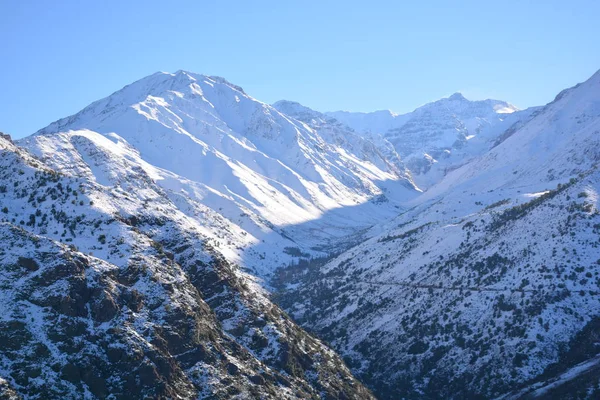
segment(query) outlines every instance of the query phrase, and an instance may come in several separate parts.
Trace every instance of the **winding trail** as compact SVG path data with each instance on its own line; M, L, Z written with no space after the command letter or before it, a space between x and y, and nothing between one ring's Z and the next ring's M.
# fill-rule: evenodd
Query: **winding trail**
M539 289L525 289L519 288L515 289L505 288L475 287L470 287L448 286L428 284L416 284L391 281L386 282L370 281L363 281L360 283L364 283L372 285L385 286L396 286L408 288L441 290L446 291L466 291L489 292L494 292L498 293L502 292L517 293L532 293L534 294L543 291ZM567 289L561 289L566 292L571 293L571 290Z

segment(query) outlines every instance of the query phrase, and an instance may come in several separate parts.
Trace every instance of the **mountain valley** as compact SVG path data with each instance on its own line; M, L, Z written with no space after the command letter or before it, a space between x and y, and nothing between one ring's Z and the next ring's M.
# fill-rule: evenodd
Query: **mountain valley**
M470 101L458 93L399 116L386 110L372 113L318 112L291 100L265 104L223 78L181 71L152 74L20 140L0 135L0 267L0 398L238 398L341 399L594 398L600 395L600 71L581 84L563 91L548 105L521 110L502 100Z

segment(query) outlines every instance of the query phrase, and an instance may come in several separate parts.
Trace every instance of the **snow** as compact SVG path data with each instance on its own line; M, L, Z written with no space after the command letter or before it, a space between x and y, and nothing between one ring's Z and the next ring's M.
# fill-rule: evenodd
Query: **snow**
M600 310L597 281L598 268L598 193L600 182L597 166L600 159L600 77L600 73L586 82L564 92L546 107L511 114L492 129L468 141L473 142L485 135L490 141L450 170L436 178L422 195L401 204L402 210L396 218L373 227L369 232L370 239L349 249L320 268L318 278L293 281L284 294L291 304L287 311L324 337L341 353L369 366L368 372L379 382L393 383L414 373L413 394L427 387L424 383L439 376L459 380L468 374L479 377L471 389L476 391L484 386L521 384L541 374L546 366L557 361L561 343L568 343ZM449 348L435 365L427 364L432 351L415 356L408 351L415 339L427 342L430 349ZM514 366L513 358L520 353L529 355L519 368ZM448 326L465 326L469 330L449 333ZM326 301L322 301L323 286L333 294ZM457 336L472 342L466 346L455 343ZM500 306L500 298L515 308ZM476 343L486 343L482 350L476 350ZM527 346L535 341L535 350ZM419 370L425 363L429 369Z
M223 78L182 72L153 74L18 142L37 159L0 136L3 172L18 171L25 185L32 185L45 166L55 168L76 199L60 198L61 211L83 218L78 228L68 235L66 222L52 221L45 226L33 224L29 230L63 249L72 242L94 265L87 279L127 266L132 253L152 265L156 242L189 236L196 239L186 255L208 264L207 247L227 259L251 300L237 297L217 312L225 315L220 322L227 332L243 326L257 307L272 307L265 289L274 271L304 257L342 253L307 277L316 281L283 283L294 300L288 311L299 319L317 315L308 325L313 329L346 334L330 339L342 354L360 358L361 369L378 364L378 350L386 349L395 365L390 380L420 366L421 356L407 355L407 347L418 339L448 350L433 369L424 373L413 389L421 394L438 370L450 369L454 375L483 370L488 378L520 384L540 374L545 366L557 360L560 343L568 341L598 312L597 283L577 274L597 271L597 235L600 180L597 169L600 158L600 73L581 85L563 92L548 106L520 111L508 103L492 100L471 102L458 93L401 116L387 111L371 113L321 113L289 100L265 105ZM25 205L26 193L16 185L1 197L11 216L0 215L6 226L36 214L52 213L50 206L32 195ZM255 333L268 343L264 351L252 353L257 359L276 357L286 333L281 324L270 323L241 337L230 337L246 348ZM424 329L449 322L473 331L467 335L474 344L482 337L491 344L482 353L455 343L456 337L448 334L423 334ZM527 339L544 337L513 380L511 362L516 352L528 352ZM152 272L167 286L183 284L187 278L182 270L169 268ZM43 310L25 304L37 340L43 343ZM500 300L514 306L542 303L534 317L521 321L514 309L499 306ZM165 290L141 278L134 287L150 297L164 298ZM207 365L191 368L198 382L212 386L216 372ZM156 223L142 234L122 221L142 215ZM143 333L149 315L141 314L129 334L141 342L149 342ZM183 306L196 300L184 290L173 295L175 303ZM524 329L521 336L496 332L496 327ZM564 382L592 365L583 365L560 378ZM228 296L226 291L205 299L208 303ZM550 301L546 297L566 292L570 295ZM1 293L4 301L14 295L10 288ZM100 234L116 239L101 244ZM324 289L332 296L320 304ZM47 290L66 291L58 283ZM358 351L365 343L376 351ZM31 301L48 293L32 294ZM550 332L541 321L553 324Z
M493 148L495 140L512 125L528 118L534 109L526 110L521 112L514 106L506 102L495 100L469 101L459 92L448 97L425 105L409 113L400 115L381 111L365 113L331 112L326 114L345 124L366 137L381 135L391 142L410 170L414 180L418 187L425 190L441 180L448 172Z
M554 378L548 381L537 383L519 391L517 394L505 395L498 397L498 400L508 400L519 399L526 395L529 397L536 398L546 395L550 391L582 375L600 364L600 356L595 356L588 360L580 363L570 368L565 372Z
M536 397L542 396L550 390L576 378L583 373L584 373L600 363L600 356L596 356L590 360L581 363L573 367L566 372L560 375L557 380L547 385L537 389L533 392L533 396Z
M548 191L540 191L542 192L530 193L523 194L523 197L528 198L537 198L546 194L550 192Z
M20 144L61 171L89 177L104 186L118 185L124 168L131 173L141 171L164 188L196 223L203 232L217 241L229 259L239 263L261 275L269 274L277 267L291 262L291 258L281 254L284 247L290 246L290 240L276 232L292 226L296 233L293 244L312 254L311 248L370 226L394 214L397 203L416 196L419 192L401 166L383 155L391 150L377 147L391 145L384 141L375 143L323 121L319 126L311 126L249 96L240 88L221 78L180 71L173 74L157 73L132 84L106 98L94 103L75 115L55 122L31 137L21 140ZM360 204L369 210L369 218L344 212L344 218L338 218L336 210ZM229 232L237 232L234 238L222 236L222 225L211 222L217 214L226 218ZM269 242L260 252L267 258L258 258L246 250L263 241ZM384 194L393 204L375 204L368 200ZM200 219L189 207L203 209L204 218ZM207 211L214 215L206 220ZM297 226L306 226L301 233Z

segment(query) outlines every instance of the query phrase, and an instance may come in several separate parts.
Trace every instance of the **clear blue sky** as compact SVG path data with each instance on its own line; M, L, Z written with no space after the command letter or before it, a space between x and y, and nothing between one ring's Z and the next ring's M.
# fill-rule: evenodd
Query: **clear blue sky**
M433 100L461 90L468 99L499 98L523 107L547 103L562 89L584 80L600 68L600 1L548 1L506 0L494 1L281 1L68 1L0 1L0 130L18 137L27 135L57 119L74 113L93 101L106 96L133 81L157 71L175 71L179 69L223 76L260 100L271 102L284 98L297 101L321 111L340 109L359 111L382 109L405 112Z

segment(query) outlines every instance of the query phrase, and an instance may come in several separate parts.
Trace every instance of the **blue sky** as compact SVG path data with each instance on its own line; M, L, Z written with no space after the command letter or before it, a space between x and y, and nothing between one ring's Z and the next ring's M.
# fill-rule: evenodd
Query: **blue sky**
M297 101L321 111L337 110L368 111L383 109L404 112L457 91L472 99L495 98L506 100L523 107L547 103L561 90L586 79L600 68L600 2L596 1L412 1L157 1L24 1L0 1L0 130L18 137L27 135L57 119L74 113L93 101L106 96L133 81L160 70L173 72L179 69L223 76L260 100L271 102L284 98Z

